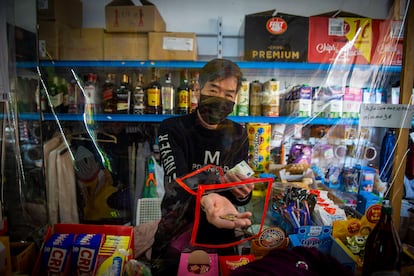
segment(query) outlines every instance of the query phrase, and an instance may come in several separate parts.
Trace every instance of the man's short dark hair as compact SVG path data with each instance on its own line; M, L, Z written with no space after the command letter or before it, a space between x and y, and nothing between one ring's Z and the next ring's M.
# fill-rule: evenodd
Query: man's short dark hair
M237 88L236 92L238 92L241 86L243 76L241 71L238 65L232 61L225 59L221 59L217 58L210 61L204 65L200 71L199 81L201 89L205 84L205 82L225 79L229 77L236 77L237 81Z

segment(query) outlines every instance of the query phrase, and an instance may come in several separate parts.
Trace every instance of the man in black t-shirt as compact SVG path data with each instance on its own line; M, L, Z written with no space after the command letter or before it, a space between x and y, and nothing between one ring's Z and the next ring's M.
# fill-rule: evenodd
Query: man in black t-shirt
M165 195L161 203L162 215L155 237L155 241L152 247L152 255L153 275L176 275L181 252L194 250L189 244L189 239L194 221L195 213L195 197L178 184L175 180L207 165L211 164L221 168L225 173L224 182L239 182L245 177L228 171L243 160L247 162L249 145L245 127L226 118L232 112L236 99L237 93L241 85L242 75L239 67L231 61L224 59L214 59L206 64L200 71L200 97L197 110L188 115L170 118L163 121L160 126L158 139L162 164L165 175ZM251 212L239 213L235 206L243 206L249 202L253 185L242 185L229 190L205 195L201 198L201 205L204 210L201 214L196 240L200 244L223 244L236 241L235 228L250 226ZM234 247L217 250L218 255L237 254ZM222 219L225 214L236 214L233 220ZM205 183L212 183L211 179Z

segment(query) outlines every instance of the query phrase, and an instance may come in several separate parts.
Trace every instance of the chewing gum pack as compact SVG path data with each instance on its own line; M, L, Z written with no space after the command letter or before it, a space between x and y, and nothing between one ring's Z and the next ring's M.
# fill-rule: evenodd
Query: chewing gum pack
M130 237L126 236L106 235L104 244L102 246L99 251L96 263L95 274L93 275L109 275L118 276L122 276L123 274L125 264L129 257L131 253L129 247L130 241Z
M99 250L104 239L105 234L79 234L76 238L72 248L71 265L73 275L93 275L98 254Z
M75 238L75 234L63 234L57 233L52 235L45 243L41 253L41 262L40 269L41 275L50 275L54 274L63 275L70 275L70 258L72 246Z

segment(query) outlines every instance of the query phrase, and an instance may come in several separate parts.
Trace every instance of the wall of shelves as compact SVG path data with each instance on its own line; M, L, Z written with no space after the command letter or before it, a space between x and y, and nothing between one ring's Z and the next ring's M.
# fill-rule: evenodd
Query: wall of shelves
M208 61L161 61L140 60L136 61L39 61L39 67L53 67L76 68L141 68L171 68L175 69L192 68L200 68ZM327 71L332 70L351 71L355 68L363 70L378 71L393 73L401 73L401 66L361 65L363 64L334 64L312 63L277 62L265 62L243 61L235 61L241 69L250 69L261 70L265 69L294 70ZM38 65L33 62L17 62L17 68L34 68Z
M290 74L298 74L298 72L325 74L331 70L352 72L354 70L377 72L381 72L392 75L401 73L401 66L378 66L374 65L340 64L306 63L280 62L264 62L236 61L240 68L246 72L252 75L268 71L273 72L276 70L288 70ZM161 61L137 60L135 61L39 61L39 67L51 67L59 69L88 70L92 69L111 70L133 70L157 68L174 70L183 69L200 69L207 61ZM358 119L334 118L306 117L281 116L277 117L253 116L231 116L230 119L240 123L257 122L275 124L293 124L350 125L354 125L358 124ZM158 123L172 115L151 115L115 114L95 114L94 120L100 122L153 122ZM62 121L80 121L84 120L84 114L50 114L24 113L19 116L26 120L37 120L41 119L47 121L59 120ZM36 64L32 62L19 62L16 68L35 68Z

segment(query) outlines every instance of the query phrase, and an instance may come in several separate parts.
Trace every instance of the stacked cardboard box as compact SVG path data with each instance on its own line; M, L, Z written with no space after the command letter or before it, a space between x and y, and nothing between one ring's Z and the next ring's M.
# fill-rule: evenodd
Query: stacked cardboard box
M387 20L367 18L356 14L339 11L333 11L328 13L307 17L281 13L273 10L246 15L241 31L244 36L243 44L240 48L245 51L241 54L244 60L255 61L275 61L298 62L344 64L401 65L403 48L402 33L402 20Z
M114 0L105 7L106 25L104 39L104 59L109 60L195 60L197 59L196 42L196 38L194 33L186 33L166 32L166 25L161 15L156 6L136 6L129 0Z
M62 35L71 28L80 28L82 25L82 2L79 0L69 1L47 0L38 1L38 24L39 28L38 32L39 46L39 59L55 60L62 59L60 47L63 45L60 42Z
M309 21L308 17L279 13L273 10L258 13L246 15L244 24L241 31L244 32L244 59L252 61L275 61L298 62L305 62L307 59L307 50L308 28Z

